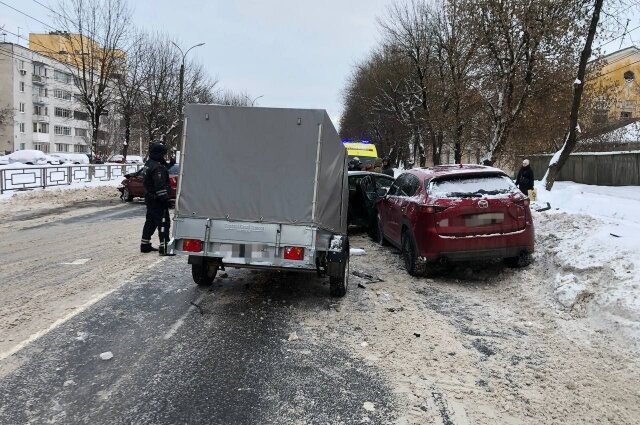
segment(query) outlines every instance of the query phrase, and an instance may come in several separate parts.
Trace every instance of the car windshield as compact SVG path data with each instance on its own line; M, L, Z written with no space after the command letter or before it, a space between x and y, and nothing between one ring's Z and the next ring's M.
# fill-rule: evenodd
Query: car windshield
M519 191L511 179L503 175L497 175L479 176L458 176L429 182L427 189L432 196L447 198L474 197L481 197L491 195L498 195L514 193Z
M168 169L168 173L171 175L178 175L180 171L180 169L179 164L175 164Z

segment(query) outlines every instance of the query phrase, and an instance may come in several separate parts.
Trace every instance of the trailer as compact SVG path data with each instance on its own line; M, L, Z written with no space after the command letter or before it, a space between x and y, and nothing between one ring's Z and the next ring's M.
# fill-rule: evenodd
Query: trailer
M331 296L344 296L348 288L349 268L349 243L347 235L348 191L346 151L325 110L311 109L265 108L191 104L186 106L180 174L174 219L172 246L176 253L187 254L194 282L202 286L211 285L218 271L227 268L241 268L309 272L329 277Z

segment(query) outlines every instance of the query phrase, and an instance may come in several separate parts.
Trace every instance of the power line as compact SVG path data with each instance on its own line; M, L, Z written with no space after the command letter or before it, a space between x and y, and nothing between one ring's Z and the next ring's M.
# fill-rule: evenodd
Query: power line
M65 16L56 11L50 7L37 0L33 0L34 2L47 9L48 10L64 19L68 19Z
M55 31L57 30L48 24L22 11L17 9L10 5L0 0L0 4L1 4L19 13L36 21L53 30Z

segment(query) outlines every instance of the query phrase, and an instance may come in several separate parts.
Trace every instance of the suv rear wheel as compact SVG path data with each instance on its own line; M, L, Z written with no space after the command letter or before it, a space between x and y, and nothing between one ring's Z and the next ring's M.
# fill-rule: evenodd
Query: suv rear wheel
M424 264L418 259L417 248L414 238L408 230L405 230L402 235L402 249L401 253L407 272L412 276L422 276L425 272Z
M123 189L122 198L123 201L128 202L132 202L134 197L131 194L128 188L128 187L125 186Z
M515 257L510 257L505 259L505 263L510 267L515 268L521 268L525 267L529 265L533 262L533 258L531 254L523 251L519 256Z

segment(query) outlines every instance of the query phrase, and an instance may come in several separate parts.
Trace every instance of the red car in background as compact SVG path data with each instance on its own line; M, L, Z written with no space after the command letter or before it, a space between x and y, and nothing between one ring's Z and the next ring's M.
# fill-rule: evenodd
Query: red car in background
M135 197L143 198L144 194L143 177L142 173L144 168L142 168L135 173L125 175L125 179L121 182L121 186L117 189L121 192L121 199L126 202L131 202ZM169 168L170 195L170 200L175 201L176 197L178 175L179 173L179 164L175 164Z
M412 275L421 275L429 272L437 264L500 258L505 259L511 266L522 267L530 264L534 247L534 230L528 199L504 172L495 168L476 165L450 165L410 170L400 175L378 203L377 238L380 243L390 242L401 250L406 269Z

